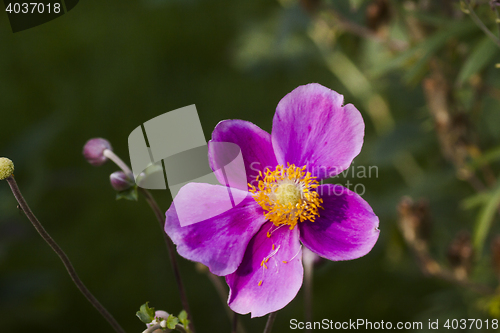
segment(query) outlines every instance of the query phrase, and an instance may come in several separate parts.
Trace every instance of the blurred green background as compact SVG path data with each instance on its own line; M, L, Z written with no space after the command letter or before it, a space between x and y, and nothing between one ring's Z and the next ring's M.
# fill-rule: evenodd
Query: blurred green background
M116 201L107 176L118 169L111 163L95 169L82 158L83 144L92 137L107 137L117 154L128 161L127 137L132 130L150 118L187 105L196 104L207 140L218 121L233 118L249 120L270 132L275 108L281 97L300 85L316 81L344 95L346 103L353 103L361 111L366 123L365 144L354 166L378 166L378 176L370 179L349 178L352 184L361 183L367 188L364 196L380 219L381 237L368 256L349 262L326 262L315 270L313 318L317 320L423 321L451 318L492 318L500 314L495 292L478 293L467 284L473 282L495 289L498 254L489 247L499 229L495 212L499 200L496 179L499 169L500 112L499 49L472 21L466 4L455 1L396 0L280 1L163 0L113 1L82 1L69 13L48 23L13 35L6 14L0 14L0 112L1 116L0 155L11 158L16 164L16 178L31 208L72 260L84 283L129 332L142 332L145 327L134 314L146 300L155 308L177 313L182 309L159 226L145 201ZM111 328L75 288L59 260L18 209L5 181L0 188L0 332L111 332ZM190 262L180 258L181 268L198 332L230 332L230 322L210 280ZM450 279L424 274L398 227L398 204L404 195L422 199L432 231L418 238L446 273ZM278 315L273 332L290 332L289 319L304 320L303 291ZM496 34L495 13L484 0L474 8L487 27ZM241 318L248 332L262 332L266 318ZM167 191L153 192L164 211L172 199ZM450 245L463 229L471 235L458 245L458 256ZM439 114L448 114L450 121L443 126ZM332 181L345 184L344 177Z

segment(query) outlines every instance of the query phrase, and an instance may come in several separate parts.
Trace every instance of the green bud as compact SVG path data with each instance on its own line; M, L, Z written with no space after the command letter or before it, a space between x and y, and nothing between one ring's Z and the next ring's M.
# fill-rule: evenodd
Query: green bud
M14 171L14 165L12 161L10 159L2 157L1 159L0 157L0 180L3 180L13 175Z

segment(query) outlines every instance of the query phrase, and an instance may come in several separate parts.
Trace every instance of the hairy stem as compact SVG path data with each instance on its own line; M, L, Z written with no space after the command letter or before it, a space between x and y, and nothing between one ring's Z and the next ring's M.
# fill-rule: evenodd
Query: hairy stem
M184 286L181 278L180 271L175 253L174 245L171 240L164 231L164 223L165 217L163 212L158 205L156 201L149 191L145 189L139 187L139 192L143 195L153 211L159 223L164 239L165 243L167 247L168 253L172 267L174 273L180 296L182 305L184 309L187 313L190 321L189 327L192 332L195 332L193 323L192 316Z
M304 249L303 255L304 273L304 294L305 320L308 322L312 322L312 300L313 278L313 274L314 254L309 251L308 249ZM306 329L306 332L312 332L312 329Z
M28 206L13 176L6 178L6 179L20 207L40 235L60 258L74 283L77 287L87 299L109 323L117 333L125 333L125 331L118 323L115 319L97 299L92 294L86 287L77 274L71 262L66 254L47 232Z
M277 315L277 312L273 312L269 314L267 322L263 333L270 333L272 330L273 325Z
M238 314L236 313L235 312L233 316L232 327L231 332L233 333L237 333L238 329Z
M189 328L193 333L195 332L192 316L184 286L183 285L175 253L175 249L171 240L164 231L164 226L165 216L163 211L162 211L154 198L148 190L138 187L139 192L143 195L156 216L167 247L169 257L173 269L181 300L182 306L187 313L190 321ZM126 163L118 156L113 151L106 149L103 154L115 163L131 180L135 182L133 173Z
M134 180L134 177L132 172L128 166L123 161L123 160L112 151L108 149L104 149L103 155L113 161L117 166L121 168L124 173L132 180Z

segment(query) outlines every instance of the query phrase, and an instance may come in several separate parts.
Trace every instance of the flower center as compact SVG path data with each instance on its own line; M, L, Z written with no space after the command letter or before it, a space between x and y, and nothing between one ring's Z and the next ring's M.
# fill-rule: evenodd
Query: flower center
M311 177L310 173L305 171L306 165L301 168L288 164L286 168L279 164L274 171L267 169L264 175L260 172L256 179L258 183L257 187L249 184L249 191L254 194L254 198L259 205L264 209L266 218L270 220L276 226L288 225L292 230L298 222L302 222L306 220L313 222L319 215L318 209L321 208L322 200L319 195L315 190L319 185L315 177Z

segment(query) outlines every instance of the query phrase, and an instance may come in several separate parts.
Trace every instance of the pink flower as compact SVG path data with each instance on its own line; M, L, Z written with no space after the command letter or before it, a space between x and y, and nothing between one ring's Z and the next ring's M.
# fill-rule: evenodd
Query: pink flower
M176 245L180 255L208 266L212 273L225 277L230 289L228 303L232 310L241 314L251 313L254 318L282 309L297 295L303 281L302 245L320 256L334 261L355 259L365 255L372 249L379 236L378 219L369 205L357 194L341 186L328 184L319 185L318 181L338 174L347 168L359 153L363 144L364 124L361 114L352 104L343 105L343 96L318 84L309 84L295 89L279 102L273 121L272 134L267 133L252 123L241 120L225 120L215 127L209 146L209 161L215 171L217 150L210 146L211 142L229 142L237 144L242 151L249 188L230 189L235 196L246 197L236 207L204 221L181 227L177 213L187 209L193 210L192 200L200 213L209 212L227 198L227 188L223 186L195 183L186 184L179 194L184 196L166 212L165 230Z

